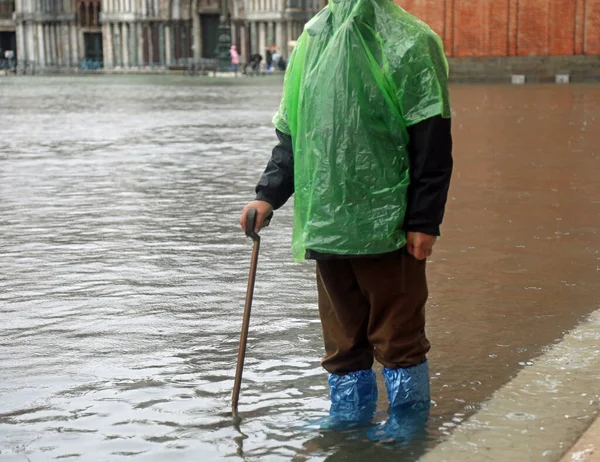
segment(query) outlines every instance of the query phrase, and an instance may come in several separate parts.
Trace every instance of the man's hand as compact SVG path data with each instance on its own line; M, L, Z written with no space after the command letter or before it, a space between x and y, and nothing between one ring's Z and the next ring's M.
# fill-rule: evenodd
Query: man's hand
M257 213L256 222L254 231L258 233L263 226L264 219L272 213L273 207L268 202L256 200L248 204L244 207L240 221L240 224L245 233L246 217L247 211L252 208L256 209Z
M432 236L427 234L416 232L406 232L407 245L407 249L409 253L418 260L424 260L430 256L434 245L437 239L436 236Z

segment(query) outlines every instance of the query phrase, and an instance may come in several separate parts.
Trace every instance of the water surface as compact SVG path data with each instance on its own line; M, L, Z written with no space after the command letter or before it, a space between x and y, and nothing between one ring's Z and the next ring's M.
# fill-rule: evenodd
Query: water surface
M278 213L263 238L240 409L244 421L237 428L231 423L230 404L251 245L237 227L239 211L248 200L276 140L270 120L280 97L281 80L209 81L177 76L102 76L81 78L8 78L0 80L0 437L0 460L174 461L179 460L412 460L441 441L486 399L600 304L600 85L503 87L499 86L453 86L455 171L443 234L429 263L430 293L428 332L433 348L431 355L433 409L426 437L401 448L368 442L363 431L341 433L317 431L309 425L328 412L327 376L318 364L322 350L312 263L295 264L290 256L291 202ZM385 419L385 394L382 389L377 421Z

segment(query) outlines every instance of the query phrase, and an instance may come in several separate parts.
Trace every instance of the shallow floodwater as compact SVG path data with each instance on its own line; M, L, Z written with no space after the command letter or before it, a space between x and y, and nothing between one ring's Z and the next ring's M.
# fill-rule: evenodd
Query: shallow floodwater
M318 364L322 350L312 263L295 264L290 255L291 202L279 212L263 236L240 409L242 423L235 427L229 414L251 246L236 224L242 206L253 197L253 188L276 140L270 121L280 98L281 80L214 81L176 76L102 76L79 78L3 78L0 87L0 460L66 460L96 461L289 460L414 460L444 439L486 399L600 304L600 85L544 86L453 86L455 172L442 236L429 262L430 298L428 319L433 407L425 436L400 447L368 441L365 429L338 433L317 430L313 424L329 409L325 374ZM385 419L385 393L382 388L377 422Z

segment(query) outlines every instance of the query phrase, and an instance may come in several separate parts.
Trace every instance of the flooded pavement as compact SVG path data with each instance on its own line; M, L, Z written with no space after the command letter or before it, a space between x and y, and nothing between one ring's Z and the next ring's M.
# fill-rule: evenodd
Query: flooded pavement
M512 380L495 392L491 398L483 403L478 411L456 429L449 439L440 444L421 458L419 462L433 462L450 461L473 462L484 460L490 462L522 462L552 460L584 462L587 458L581 456L581 451L574 451L573 457L559 459L582 435L598 415L600 408L598 384L600 380L600 309L575 328L568 332L560 342L532 361ZM593 435L587 442L597 440L599 435Z
M426 437L400 447L368 442L363 431L321 432L310 425L328 412L326 376L318 364L322 349L314 283L314 264L295 264L291 257L291 202L279 212L263 236L240 409L243 420L237 428L230 419L230 403L251 249L251 245L238 228L237 219L270 155L275 139L270 119L278 104L281 82L276 79L222 82L171 76L0 79L0 455L0 460L171 461L207 460L382 461L414 460L440 443L488 399L600 305L600 86L453 86L455 172L443 234L429 263L430 299L428 317L433 406ZM381 393L379 420L385 419L385 393ZM556 451L543 460L558 460Z

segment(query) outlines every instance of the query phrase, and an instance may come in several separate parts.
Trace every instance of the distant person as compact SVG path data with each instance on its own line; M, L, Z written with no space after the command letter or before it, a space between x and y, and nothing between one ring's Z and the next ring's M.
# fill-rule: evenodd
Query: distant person
M273 58L273 54L271 50L267 50L266 53L266 69L267 73L271 73L272 71Z
M275 68L279 68L279 62L281 58L281 55L278 50L275 50L273 54L273 65Z
M260 68L263 58L261 55L257 53L252 56L252 62L251 60L252 65L252 69L254 74L259 74L260 72Z
M237 74L240 62L239 57L236 46L232 44L230 51L232 70L235 74Z
M375 359L382 365L389 403L389 420L369 433L374 439L405 436L423 427L431 403L427 354L431 348L425 332L425 307L428 297L425 260L432 254L445 210L453 163L447 63L440 38L424 23L388 0L335 0L309 22L295 46L288 65L280 109L273 120L279 141L257 186L256 197L242 212L241 224L244 229L247 209L258 210L256 229L260 230L264 219L294 195L292 250L295 260L316 259L318 303L326 352L320 364L328 371L331 403L329 425L371 421L377 400L376 374L372 368Z
M279 70L284 71L286 70L287 63L285 58L282 56L281 56L278 61L278 63L277 65Z

